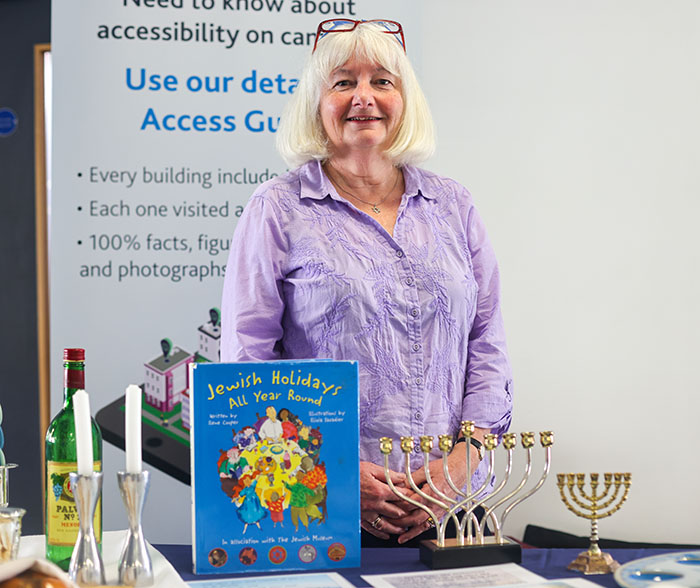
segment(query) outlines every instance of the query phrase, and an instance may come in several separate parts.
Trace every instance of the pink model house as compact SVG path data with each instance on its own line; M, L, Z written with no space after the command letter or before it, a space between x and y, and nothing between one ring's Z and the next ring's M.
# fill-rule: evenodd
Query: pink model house
M195 361L200 363L205 362L220 362L220 339L221 335L220 318L220 312L218 308L212 308L209 312L211 320L198 327L198 351L195 357ZM188 386L181 394L181 418L182 426L189 431L190 427L190 391Z
M161 355L145 364L145 379L144 392L147 403L164 413L170 412L181 400L182 393L188 391L189 385L189 372L188 365L194 361L194 356L186 351L174 346L168 355Z
M183 427L189 431L190 429L190 400L189 387L181 392L181 422Z

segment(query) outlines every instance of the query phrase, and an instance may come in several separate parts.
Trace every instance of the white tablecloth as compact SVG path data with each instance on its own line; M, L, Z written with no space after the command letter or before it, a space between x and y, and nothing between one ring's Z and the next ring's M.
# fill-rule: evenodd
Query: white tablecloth
M118 579L118 564L121 551L126 535L126 530L103 532L102 554L107 584L116 586ZM155 580L154 586L165 588L187 588L187 584L182 580L173 567L164 556L148 543L149 553L151 557ZM45 559L45 535L34 535L32 536L25 536L21 538L18 558Z

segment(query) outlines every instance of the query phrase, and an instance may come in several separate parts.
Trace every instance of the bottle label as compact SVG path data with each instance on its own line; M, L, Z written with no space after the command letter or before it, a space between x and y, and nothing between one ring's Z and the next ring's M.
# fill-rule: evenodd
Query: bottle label
M79 522L77 510L71 488L69 474L77 471L77 462L60 462L48 461L47 466L47 542L52 545L74 546L76 541L79 529ZM100 495L95 511L95 515L93 523L96 537L99 543L101 539L101 497ZM94 471L101 471L101 462L97 460L94 464Z

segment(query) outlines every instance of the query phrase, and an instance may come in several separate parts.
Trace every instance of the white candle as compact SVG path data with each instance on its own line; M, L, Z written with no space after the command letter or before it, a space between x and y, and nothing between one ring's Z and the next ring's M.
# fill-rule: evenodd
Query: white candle
M83 475L92 475L93 471L93 456L92 437L91 416L88 395L85 390L77 390L73 397L75 424L75 428L78 474Z
M142 437L141 433L142 393L141 388L136 385L129 385L126 390L125 440L126 450L126 472L135 474L142 472Z

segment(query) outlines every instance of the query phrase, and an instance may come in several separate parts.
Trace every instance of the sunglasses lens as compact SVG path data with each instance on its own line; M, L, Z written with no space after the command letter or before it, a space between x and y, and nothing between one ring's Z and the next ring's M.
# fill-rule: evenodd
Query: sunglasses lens
M392 21L374 21L387 30L386 32L397 33L401 30L401 26L397 23Z

